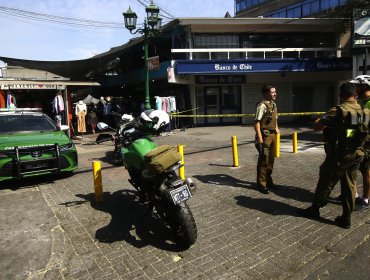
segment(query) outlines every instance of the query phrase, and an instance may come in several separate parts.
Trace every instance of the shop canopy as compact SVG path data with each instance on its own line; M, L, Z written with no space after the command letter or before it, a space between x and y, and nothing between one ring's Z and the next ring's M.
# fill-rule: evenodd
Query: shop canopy
M92 103L97 104L99 103L99 99L94 98L94 97L89 94L87 97L82 100L85 104L89 104Z
M50 89L63 90L68 86L100 86L100 84L96 82L90 81L70 81L66 80L62 81L58 80L59 81L28 80L24 80L4 79L0 79L0 90L25 89L32 89L39 90L43 89L50 90Z

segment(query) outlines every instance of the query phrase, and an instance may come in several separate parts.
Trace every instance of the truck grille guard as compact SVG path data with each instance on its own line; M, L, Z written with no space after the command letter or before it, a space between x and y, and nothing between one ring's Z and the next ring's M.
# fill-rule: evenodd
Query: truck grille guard
M13 151L9 151L6 153L15 155L13 162L15 166L16 177L21 178L27 175L41 173L45 172L60 173L61 169L61 164L60 149L58 144L55 144L38 147L26 147L26 148L15 146ZM46 166L29 168L33 170L27 170L26 165L32 163L36 164L44 163ZM46 152L52 152L53 157L47 158L39 158ZM37 159L27 160L21 160L21 157L25 155L30 155ZM48 167L44 169L43 167Z

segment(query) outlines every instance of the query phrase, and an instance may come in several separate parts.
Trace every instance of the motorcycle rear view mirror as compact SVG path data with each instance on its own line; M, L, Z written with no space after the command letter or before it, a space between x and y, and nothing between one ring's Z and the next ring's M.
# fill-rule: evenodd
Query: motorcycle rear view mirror
M106 123L102 122L98 122L97 125L98 129L101 130L105 130L109 128L109 127Z

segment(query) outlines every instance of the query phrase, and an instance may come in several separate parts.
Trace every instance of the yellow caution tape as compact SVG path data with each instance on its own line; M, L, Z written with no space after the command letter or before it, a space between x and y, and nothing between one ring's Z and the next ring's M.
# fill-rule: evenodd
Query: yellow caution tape
M177 115L185 112L194 111L200 108L201 107L196 107L198 108L195 108L183 111L179 112L171 112L170 115L172 116L173 115Z
M228 117L233 117L231 118L240 117L253 117L256 115L254 114L215 114L207 115L203 114L191 115L180 115L171 113L170 116L173 117L183 117L188 118L186 117L199 118L218 118L223 117L221 118ZM324 112L303 112L299 113L278 113L278 116L301 116L318 115L322 115L326 113Z

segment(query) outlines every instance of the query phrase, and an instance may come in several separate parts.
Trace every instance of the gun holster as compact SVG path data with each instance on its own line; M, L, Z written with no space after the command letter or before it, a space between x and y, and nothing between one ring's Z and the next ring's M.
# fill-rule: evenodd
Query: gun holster
M263 148L263 144L261 143L256 142L255 145L256 148L259 154L259 155L263 155L263 151L264 153Z

